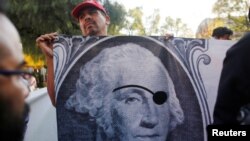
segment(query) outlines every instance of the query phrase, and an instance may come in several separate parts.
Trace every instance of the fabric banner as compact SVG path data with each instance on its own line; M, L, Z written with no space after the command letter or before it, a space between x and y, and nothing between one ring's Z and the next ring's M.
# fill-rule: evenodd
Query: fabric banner
M56 109L57 115L58 137L59 141L155 141L199 141L206 140L206 126L212 123L212 114L223 60L227 49L235 42L231 41L225 41L185 38L175 38L172 40L166 40L164 36L122 36L88 37L61 35L56 40L54 44L54 65L56 97Z

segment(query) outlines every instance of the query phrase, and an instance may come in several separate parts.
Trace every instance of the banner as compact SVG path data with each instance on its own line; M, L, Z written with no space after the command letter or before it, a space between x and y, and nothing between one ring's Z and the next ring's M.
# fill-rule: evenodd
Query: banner
M60 35L54 44L54 64L56 96L56 109L57 115L58 137L58 141L76 141L80 140L85 141L184 141L199 141L206 140L206 126L212 123L212 114L215 101L222 63L226 50L234 43L231 41L225 41L185 38L175 38L172 40L166 40L164 36L123 36L89 37Z

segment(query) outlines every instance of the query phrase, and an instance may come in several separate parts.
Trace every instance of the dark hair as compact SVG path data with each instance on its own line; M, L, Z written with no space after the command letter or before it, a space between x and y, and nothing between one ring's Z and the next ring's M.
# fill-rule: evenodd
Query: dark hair
M219 38L225 35L233 35L233 31L230 29L226 27L218 27L214 29L212 34L212 38L213 37Z

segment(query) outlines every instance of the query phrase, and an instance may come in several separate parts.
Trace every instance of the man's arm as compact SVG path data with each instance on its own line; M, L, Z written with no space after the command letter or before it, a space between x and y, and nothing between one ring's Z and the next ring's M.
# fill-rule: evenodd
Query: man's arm
M50 97L52 103L55 107L55 96L54 79L54 74L53 57L53 42L55 38L56 38L58 34L56 32L54 33L46 34L42 35L36 39L36 43L37 45L42 51L45 56L46 60L48 73L47 82L47 87L48 93Z

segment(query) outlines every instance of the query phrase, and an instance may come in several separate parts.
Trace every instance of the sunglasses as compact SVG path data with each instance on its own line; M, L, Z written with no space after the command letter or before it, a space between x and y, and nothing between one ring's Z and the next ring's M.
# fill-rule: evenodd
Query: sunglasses
M24 70L0 70L0 75L9 76L7 77L15 75L23 76L27 74L28 75L33 75L29 72Z

